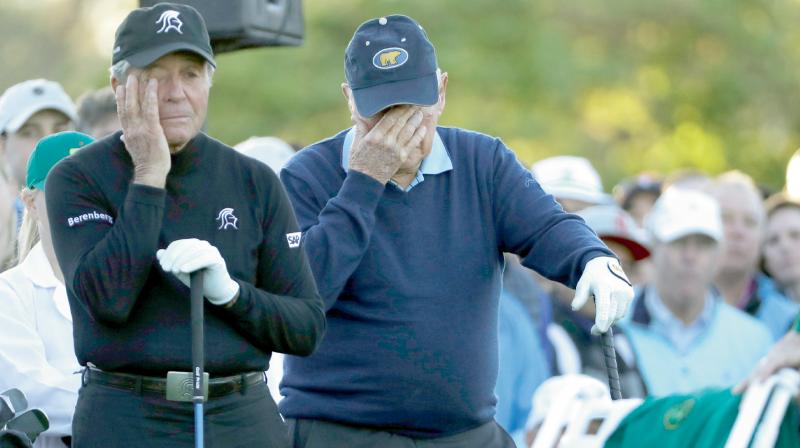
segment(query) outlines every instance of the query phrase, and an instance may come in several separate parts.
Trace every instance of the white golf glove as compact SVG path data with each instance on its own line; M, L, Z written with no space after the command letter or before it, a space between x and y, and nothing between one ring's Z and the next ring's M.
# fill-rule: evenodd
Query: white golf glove
M612 324L624 316L634 296L633 288L619 264L617 259L610 257L597 257L587 263L576 287L575 297L571 305L573 310L578 310L586 304L590 296L594 295L596 310L595 322L591 333L596 335L608 331Z
M206 241L192 238L173 241L167 248L158 250L156 256L163 270L172 273L186 286L190 286L190 274L201 269L206 269L203 278L203 295L211 303L217 305L224 305L230 302L239 292L239 284L231 278L227 270L226 264L218 249Z

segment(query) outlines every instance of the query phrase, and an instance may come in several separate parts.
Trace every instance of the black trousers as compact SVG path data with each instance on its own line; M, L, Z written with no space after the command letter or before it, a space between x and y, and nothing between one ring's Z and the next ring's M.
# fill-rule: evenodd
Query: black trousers
M95 448L124 447L129 448L194 447L194 409L192 403L167 401L164 397L146 392L140 394L90 382L81 387L73 419L73 435L72 446L78 448ZM252 447L285 448L289 446L287 429L268 390L266 383L248 387L246 391L208 400L204 405L204 440L206 448Z
M387 432L338 424L321 420L295 419L289 418L287 422L293 448L515 448L515 443L505 430L500 427L494 420L472 429L453 435L439 438L427 439L415 439L394 434Z

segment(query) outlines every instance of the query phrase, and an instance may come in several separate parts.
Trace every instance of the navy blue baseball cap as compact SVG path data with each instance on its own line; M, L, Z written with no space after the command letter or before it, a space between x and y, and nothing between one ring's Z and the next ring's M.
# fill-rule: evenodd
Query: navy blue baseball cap
M130 12L117 29L112 57L112 65L122 60L127 60L133 67L144 68L166 54L182 51L188 51L199 55L215 66L210 40L204 19L196 9L188 5L171 3L159 3L151 7L138 8Z
M345 52L345 76L352 91L357 111L364 117L370 117L390 106L401 104L411 104L425 106L430 106L438 103L438 81L436 71L438 66L435 51L424 30L415 20L403 15L392 15L366 21L358 27Z

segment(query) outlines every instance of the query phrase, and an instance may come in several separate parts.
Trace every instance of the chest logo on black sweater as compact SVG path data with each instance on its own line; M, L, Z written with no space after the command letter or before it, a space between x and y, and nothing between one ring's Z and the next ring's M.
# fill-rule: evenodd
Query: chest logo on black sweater
M238 230L237 224L238 218L233 214L234 208L223 208L219 213L216 219L220 224L218 228L220 230L224 230L230 227L234 229Z
M287 241L289 248L298 248L300 245L302 237L302 233L300 232L292 232L294 233L290 233L286 234L287 240Z

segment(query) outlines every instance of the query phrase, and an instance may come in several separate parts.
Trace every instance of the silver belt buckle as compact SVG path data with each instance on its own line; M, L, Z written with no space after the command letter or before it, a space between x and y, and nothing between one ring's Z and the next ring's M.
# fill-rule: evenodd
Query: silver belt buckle
M167 375L166 394L166 399L170 401L183 402L192 402L194 389L193 384L193 377L191 372L168 371ZM203 393L204 401L208 400L209 377L209 373L203 372Z

